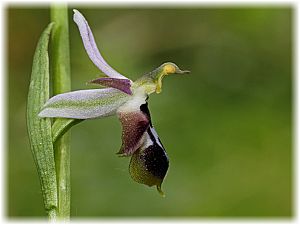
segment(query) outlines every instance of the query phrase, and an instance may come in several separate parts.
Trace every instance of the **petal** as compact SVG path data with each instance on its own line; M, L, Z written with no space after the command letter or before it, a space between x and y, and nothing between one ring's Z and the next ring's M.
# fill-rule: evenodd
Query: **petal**
M109 77L123 79L127 79L127 78L116 71L108 65L108 64L101 55L98 49L91 30L88 24L88 23L80 12L74 9L74 14L73 19L74 21L77 25L79 29L83 42L85 48L89 57L96 66Z
M117 153L123 156L127 156L131 155L141 146L143 142L142 138L144 134L148 128L151 123L150 113L149 115L142 110L142 109L145 104L147 108L146 100L147 96L136 96L136 95L130 99L128 102L118 109L118 116L122 125L122 145L120 151Z
M107 88L105 89L101 89L81 90L57 95L48 100L39 114L40 117L60 117L65 118L84 119L88 119L107 116L115 114L117 109L132 97L113 88Z
M130 162L129 171L132 179L139 183L141 183L150 186L156 185L158 192L164 196L164 194L161 189L161 185L166 174L169 166L169 160L165 150L159 139L155 130L153 127L149 127L145 136L145 140L142 146L133 154Z
M137 112L119 113L119 118L121 122L122 126L122 145L120 151L117 153L126 156L131 155L141 146L142 142L142 138L146 130L148 129L149 125L149 120L147 116L142 112L140 111L135 111Z
M96 79L91 81L88 83L98 84L109 87L115 88L127 94L132 95L132 92L130 88L131 86L131 81L127 79L108 78L107 78L98 78Z

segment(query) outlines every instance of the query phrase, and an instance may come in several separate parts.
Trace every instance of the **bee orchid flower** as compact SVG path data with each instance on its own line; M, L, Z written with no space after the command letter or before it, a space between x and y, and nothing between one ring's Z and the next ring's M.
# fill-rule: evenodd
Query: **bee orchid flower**
M107 87L105 88L74 91L57 95L49 99L44 106L39 114L40 117L70 118L77 119L91 119L100 118L108 116L117 115L122 125L122 146L118 153L120 156L131 156L129 169L132 179L138 182L150 186L156 185L158 191L162 194L161 185L169 166L169 161L165 150L153 126L151 119L147 101L150 94L155 92L160 94L162 86L162 81L163 77L171 74L184 74L190 72L181 70L173 63L168 62L163 64L153 71L141 77L134 82L112 68L103 58L98 49L91 30L84 16L79 11L75 10L73 18L78 27L86 52L93 63L107 76L90 81L90 83Z

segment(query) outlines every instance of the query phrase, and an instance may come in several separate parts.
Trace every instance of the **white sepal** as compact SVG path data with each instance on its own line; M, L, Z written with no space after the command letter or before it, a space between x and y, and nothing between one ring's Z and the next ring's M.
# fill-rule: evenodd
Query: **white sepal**
M39 114L40 117L58 117L63 118L86 119L90 119L113 115L116 113L117 109L121 106L132 97L116 89L112 88L106 88L104 89L99 89L83 90L75 91L57 95L48 100Z

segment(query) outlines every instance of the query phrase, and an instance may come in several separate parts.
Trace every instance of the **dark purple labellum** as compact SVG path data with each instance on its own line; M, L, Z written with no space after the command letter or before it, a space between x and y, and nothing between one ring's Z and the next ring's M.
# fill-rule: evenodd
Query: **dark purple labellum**
M159 143L157 143L154 137L154 134L151 132L152 128L148 128L147 132L153 142L153 144L149 146L143 151L142 156L144 157L146 169L156 177L163 179L165 176L168 169L169 163L169 161L166 152L159 139L158 138Z
M129 169L131 176L136 182L144 184L150 186L156 185L158 190L162 195L161 185L166 174L169 166L169 160L167 156L166 151L160 143L153 142L150 146L145 145L141 146L132 156L130 163ZM148 136L153 128L148 128L147 132Z
M132 92L130 88L131 86L131 82L129 79L125 79L111 78L103 77L105 78L98 78L89 82L90 83L103 85L103 86L115 88L127 94L132 95Z
M152 125L149 110L146 103L140 106L141 111L149 118L150 125L144 135L143 143L140 147L132 156L130 163L129 170L132 178L137 182L150 186L156 185L159 192L162 194L164 193L161 191L161 185L166 174L169 166L169 160L165 150L155 130Z

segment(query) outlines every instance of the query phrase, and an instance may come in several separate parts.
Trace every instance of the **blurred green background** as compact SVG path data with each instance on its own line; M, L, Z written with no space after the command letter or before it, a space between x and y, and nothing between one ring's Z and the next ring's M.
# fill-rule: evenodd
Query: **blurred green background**
M134 79L168 61L174 62L182 68L193 71L189 76L172 76L164 78L163 93L151 95L149 104L153 122L168 153L170 160L170 169L162 186L167 198L162 198L156 190L132 181L128 172L129 159L115 156L121 145L121 125L116 117L86 121L72 128L71 171L72 198L71 213L73 217L209 217L291 217L293 213L292 88L292 74L293 8L286 6L203 7L199 6L165 8L161 7L143 8L106 7L97 5L84 8L80 6L69 6L72 83L72 90L92 88L85 83L101 74L85 53L76 25L72 21L72 8L76 8L84 14L93 30L98 46L106 60L121 73ZM49 22L49 11L48 7L7 5L6 9L7 51L8 130L6 208L8 217L45 217L39 183L28 141L25 116L27 94L34 50L41 32Z

